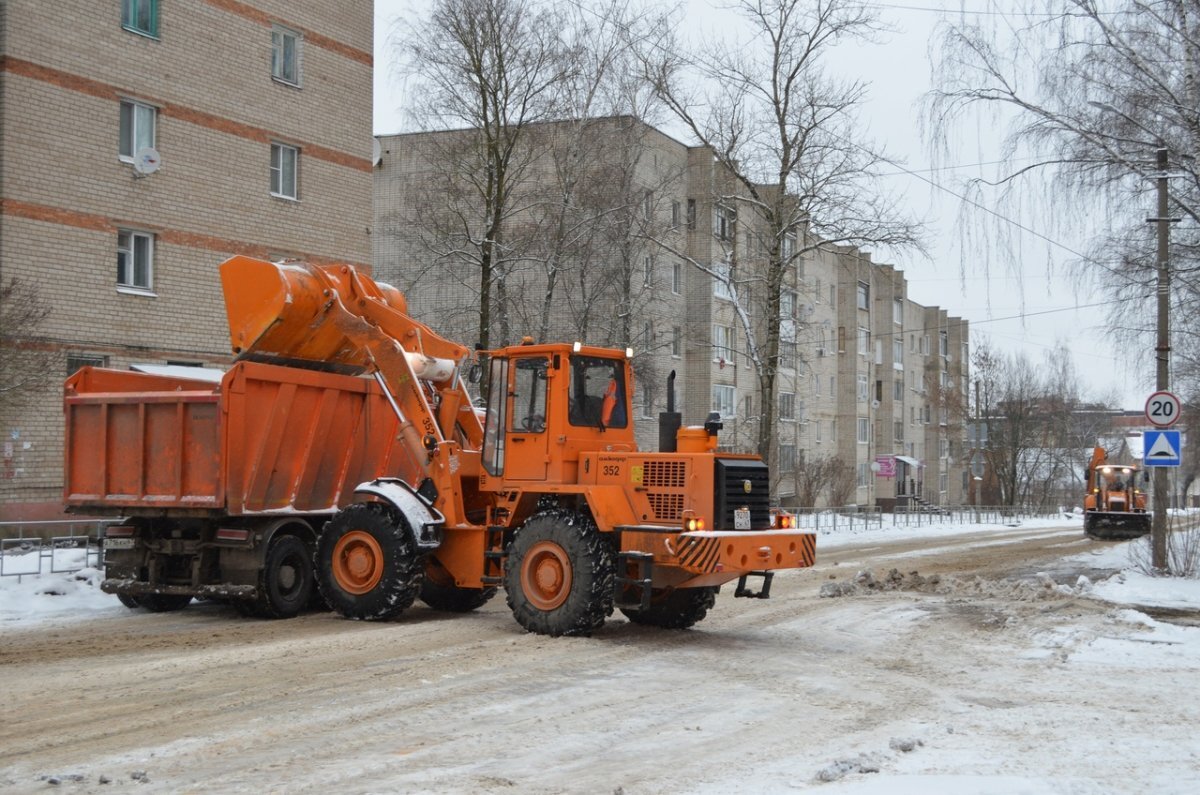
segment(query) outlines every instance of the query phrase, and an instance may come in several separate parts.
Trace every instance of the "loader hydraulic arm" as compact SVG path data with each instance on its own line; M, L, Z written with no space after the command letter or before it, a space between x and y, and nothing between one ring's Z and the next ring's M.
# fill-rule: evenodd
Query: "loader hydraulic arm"
M241 359L374 375L400 418L400 434L423 479L430 478L438 490L437 506L451 525L463 519L460 470L462 450L479 451L483 431L459 371L471 354L465 346L449 341L408 315L406 302L399 290L377 283L348 265L321 266L298 262L274 263L238 255L220 265L233 351Z

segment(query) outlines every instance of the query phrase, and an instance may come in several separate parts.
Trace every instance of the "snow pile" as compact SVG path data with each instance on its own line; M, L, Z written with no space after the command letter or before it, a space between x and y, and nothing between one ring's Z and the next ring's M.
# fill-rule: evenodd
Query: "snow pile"
M119 611L124 609L116 598L100 591L100 584L104 577L104 570L88 565L87 550L81 549L54 550L53 567L59 570L74 569L78 570L41 574L21 572L36 572L43 561L39 561L40 552L36 550L15 554L9 552L5 554L4 565L5 576L0 577L0 622L26 621L77 615L81 617L90 616L102 611Z
M878 576L870 570L859 571L851 581L827 582L820 587L819 597L832 598L893 591L906 591L944 595L965 595L1003 598L1012 601L1032 601L1067 598L1088 593L1093 587L1090 579L1081 576L1074 586L1057 584L1048 576L1042 575L1032 581L1011 579L991 580L973 576L963 578L937 575L925 577L915 570L905 575L893 567L885 574Z

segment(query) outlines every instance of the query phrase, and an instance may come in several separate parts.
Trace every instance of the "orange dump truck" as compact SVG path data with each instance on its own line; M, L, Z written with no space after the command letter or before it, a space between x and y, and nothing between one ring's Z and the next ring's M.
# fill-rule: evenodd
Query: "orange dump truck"
M688 627L707 615L720 585L737 581L735 595L766 598L775 571L812 565L814 534L797 530L790 515L769 510L769 469L755 456L717 453L718 417L699 427L683 427L671 407L660 419L660 451L638 451L632 425L630 352L572 344L523 344L486 352L487 412L477 412L466 386L474 355L409 317L402 294L347 267L279 264L236 256L220 266L236 362L219 383L99 369L84 369L66 381L66 503L69 510L127 517L107 532L105 590L147 610L178 610L196 596L231 600L255 616L290 617L320 597L343 616L365 619L393 618L419 598L435 609L464 612L482 606L503 586L514 618L529 631L549 635L588 635L618 608L634 622L669 628Z

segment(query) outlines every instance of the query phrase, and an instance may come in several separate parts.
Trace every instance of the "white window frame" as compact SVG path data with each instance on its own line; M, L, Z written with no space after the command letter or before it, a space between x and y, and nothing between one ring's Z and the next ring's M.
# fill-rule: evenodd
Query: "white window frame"
M727 362L732 362L734 349L734 334L733 327L714 323L712 327L713 361L723 360Z
M714 209L714 225L713 230L714 236L721 240L726 241L732 240L735 233L735 229L736 215L734 209L718 205Z
M155 239L153 234L141 231L128 229L119 229L117 237L118 270L116 284L118 292L146 295L153 295L154 258ZM144 242L144 284L138 282L138 241Z
M795 342L783 340L779 344L779 366L788 369L796 369L797 353L797 346Z
M859 326L857 330L857 353L861 355L869 355L870 349L870 331L868 328Z
M901 326L903 325L903 298L896 297L893 301L893 321L894 325Z
M731 301L733 300L733 292L731 288L732 272L732 267L729 262L721 261L712 264L713 280L713 295L718 298Z
M736 398L736 391L735 386L715 384L712 387L712 411L718 412L723 420L727 418L731 418L735 417Z
M903 340L900 336L893 337L893 368L899 370L903 370L904 351Z
M779 418L782 420L793 420L796 418L795 409L795 394L790 392L781 392L779 395Z
M797 450L795 444L779 444L779 472L790 472L794 471L796 464L796 454Z
M159 8L159 0L122 0L122 26L125 30L154 39L159 39L159 22L158 18ZM146 27L141 26L137 20L139 13L143 8L148 9Z
M869 443L870 437L870 420L866 417L858 417L856 425L857 427L857 443L865 445Z
M146 103L130 99L121 99L120 104L118 152L120 161L133 164L136 153L143 147L152 147L156 146L157 108ZM139 134L146 123L145 115L148 115L149 132L148 143L143 140L141 147L138 139L147 137ZM125 112L129 109L128 122L132 127L126 136L127 117ZM126 140L128 136L128 151L126 151ZM139 113L144 117L139 122Z
M869 310L870 286L867 282L857 281L857 308L860 310Z
M861 401L865 401L868 396L869 387L868 382L868 375L864 373L856 373L856 390L857 400Z
M677 295L681 293L682 281L682 263L677 261L672 264L672 293Z
M272 45L271 68L272 79L283 84L299 88L302 83L301 58L303 39L303 35L298 31L278 25L273 25L271 32ZM286 62L287 46L289 39L292 43L292 74L288 75L285 68Z
M796 291L788 289L783 289L780 294L780 315L781 319L794 319L798 302L798 296Z
M279 142L272 142L271 147L270 170L270 194L275 197L296 201L299 197L298 193L300 148ZM285 185L284 157L289 154L292 158L292 178L291 185ZM286 191L290 186L291 194Z

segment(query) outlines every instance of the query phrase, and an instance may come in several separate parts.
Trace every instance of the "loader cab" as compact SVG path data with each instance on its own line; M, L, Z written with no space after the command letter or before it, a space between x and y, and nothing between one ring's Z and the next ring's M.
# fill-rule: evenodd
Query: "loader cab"
M632 384L626 352L575 345L523 345L491 351L488 378L488 407L484 425L483 462L490 488L520 487L520 482L575 483L579 452L603 449L627 451L634 450L630 398Z

